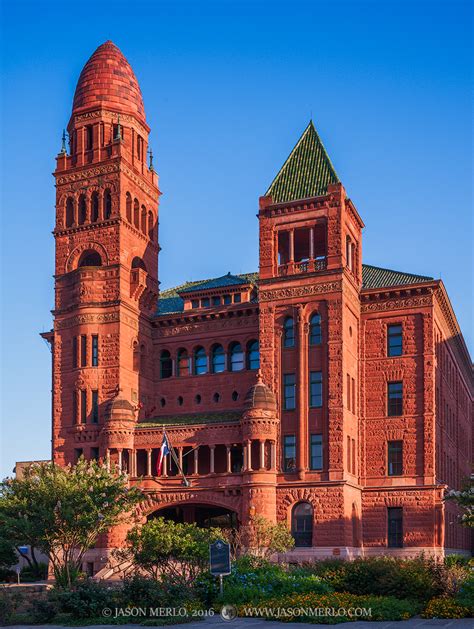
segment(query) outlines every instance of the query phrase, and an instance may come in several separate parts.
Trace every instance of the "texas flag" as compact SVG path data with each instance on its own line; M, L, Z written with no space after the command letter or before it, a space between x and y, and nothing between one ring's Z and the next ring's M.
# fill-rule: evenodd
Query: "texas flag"
M160 449L157 465L157 476L161 475L162 466L163 462L165 456L170 453L170 447L166 433L167 432L163 432L163 437Z

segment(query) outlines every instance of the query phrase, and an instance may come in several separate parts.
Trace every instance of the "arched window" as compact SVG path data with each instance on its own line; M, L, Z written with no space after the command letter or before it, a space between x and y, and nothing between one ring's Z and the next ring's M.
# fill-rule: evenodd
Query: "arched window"
M309 341L309 345L320 345L322 341L321 330L321 317L319 313L314 313L310 318Z
M190 372L190 359L188 353L186 349L179 349L177 354L178 362L177 371L177 375L180 376L188 375Z
M230 367L230 371L234 372L242 370L244 367L244 355L241 344L237 342L233 342L230 347L229 357Z
M147 211L144 205L142 205L141 210L141 230L145 235L147 232Z
M194 371L195 375L199 375L207 373L207 358L205 350L203 347L197 347L194 353Z
M126 194L126 217L128 222L132 224L132 199L131 195L128 191Z
M294 319L291 317L287 317L284 322L283 339L283 346L286 348L295 347L295 338Z
M66 227L71 227L74 223L74 202L73 198L69 197L67 200L66 205L66 215L65 219Z
M172 365L171 353L167 350L162 350L160 358L160 376L162 379L171 378L173 370Z
M79 225L85 224L87 215L86 208L86 200L85 195L80 195L79 199L78 212L78 221Z
M104 193L104 219L107 220L111 217L112 211L112 200L111 193L109 189L106 189Z
M151 241L152 239L153 241L154 233L154 223L153 214L150 210L148 213L148 235Z
M307 502L300 502L293 507L292 513L291 530L293 538L294 538L296 547L312 547L313 507Z
M260 366L259 346L259 342L256 340L251 340L247 345L247 369L254 370L258 370Z
M94 192L92 193L91 202L91 221L96 223L99 219L99 197L98 192Z
M146 271L146 266L142 258L141 258L137 256L133 258L131 268L133 269L140 268Z
M212 367L212 373L222 373L225 369L225 354L223 346L218 344L213 347L211 352L212 362L211 361Z
M101 266L102 262L100 254L93 250L87 250L82 253L78 263L78 267L94 267Z
M132 213L134 214L133 218L134 222L134 226L138 229L139 229L139 203L137 199L135 197L133 207L134 212Z

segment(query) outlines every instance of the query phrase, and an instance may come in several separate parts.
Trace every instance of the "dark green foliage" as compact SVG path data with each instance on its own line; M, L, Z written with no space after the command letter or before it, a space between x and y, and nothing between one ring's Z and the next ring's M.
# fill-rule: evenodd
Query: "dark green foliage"
M48 600L40 599L36 599L31 602L31 615L34 622L40 624L49 623L56 617L58 608L56 603L52 601Z
M79 583L75 589L71 590L59 588L50 591L48 597L48 601L55 605L58 613L68 613L72 614L74 618L90 618L102 615L102 610L107 607L112 608L119 606L118 599L118 590L112 589L102 584L89 580L87 580Z

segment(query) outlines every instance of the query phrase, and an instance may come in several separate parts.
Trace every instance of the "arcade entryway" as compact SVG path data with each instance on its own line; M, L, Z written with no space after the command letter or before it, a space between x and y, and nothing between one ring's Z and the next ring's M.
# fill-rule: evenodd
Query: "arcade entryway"
M195 523L200 527L207 528L212 527L237 529L239 524L236 513L226 508L215 506L199 504L185 504L183 505L170 506L156 511L148 516L148 520L160 517L179 523Z

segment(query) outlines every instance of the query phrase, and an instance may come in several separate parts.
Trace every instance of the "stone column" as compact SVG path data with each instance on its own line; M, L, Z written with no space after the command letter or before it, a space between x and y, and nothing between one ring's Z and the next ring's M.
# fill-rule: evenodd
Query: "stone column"
M265 440L260 440L260 470L264 470L265 468Z
M162 468L162 477L167 477L168 475L168 456L170 455L167 455L163 457Z
M241 471L246 471L248 468L248 463L247 450L246 443L244 443L243 446L243 470Z
M194 469L193 471L194 475L198 475L199 471L198 463L199 463L198 459L199 453L199 447L198 445L194 451Z
M314 260L314 227L309 228L309 256L310 260Z
M106 467L107 471L110 471L110 450L108 447L106 450Z
M178 459L180 470L180 471L178 472L183 473L183 449L184 448L180 447L178 449Z
M252 441L250 440L246 442L247 456L247 470L251 471L252 469L252 455L251 453Z
M120 447L118 450L117 448L118 456L118 468L119 472L122 472L122 450Z
M276 445L275 441L270 441L270 470L273 470L272 471L276 469Z
M146 474L150 477L152 474L151 465L152 467L152 449L147 449L147 470Z
M289 232L289 262L291 265L294 261L294 231L292 228Z
M215 446L213 445L211 446L210 447L210 474L214 474L215 472L215 456L214 458L215 452Z
M231 463L231 446L227 445L226 448L226 455L227 469L227 473L231 473L232 472Z

